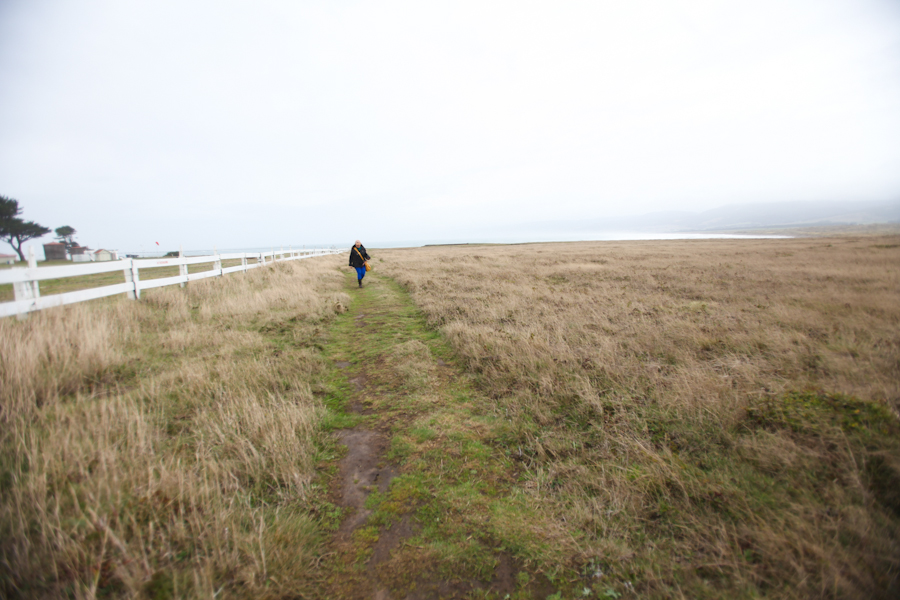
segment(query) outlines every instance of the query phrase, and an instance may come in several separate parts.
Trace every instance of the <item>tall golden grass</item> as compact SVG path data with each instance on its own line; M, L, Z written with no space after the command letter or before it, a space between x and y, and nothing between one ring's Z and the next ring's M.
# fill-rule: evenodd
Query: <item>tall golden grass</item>
M9 597L93 597L113 595L165 597L260 597L307 594L314 583L309 576L320 540L308 507L323 409L311 392L324 367L314 348L325 322L348 303L336 257L321 257L190 284L186 289L167 288L150 291L141 301L98 302L39 312L24 322L0 319L0 391L2 503L0 507L0 594Z
M900 594L900 504L889 490L900 484L896 418L900 398L900 239L890 237L735 241L609 242L507 246L458 246L378 251L377 269L405 285L432 325L444 332L492 402L483 409L503 420L496 446L521 462L526 475L523 486L540 508L555 517L555 526L544 532L550 541L569 550L573 563L605 573L608 581L631 582L651 597L696 597L875 598Z
M548 521L538 533L570 559L569 567L600 576L614 591L629 582L645 597L896 598L900 568L900 301L900 238L814 239L810 240L590 243L379 250L375 266L407 287L433 327L441 328L488 398L479 409L495 417L494 447L519 463L521 490ZM323 544L311 513L314 467L324 411L313 395L325 368L317 352L330 318L348 307L338 257L322 257L151 292L141 301L103 301L35 314L27 322L0 319L0 594L9 597L302 597L315 595L316 554ZM395 347L392 366L398 379L415 386L431 379L436 368L426 345L409 343ZM534 530L520 515L495 514L492 526ZM538 556L529 567L554 572L560 564L542 564Z

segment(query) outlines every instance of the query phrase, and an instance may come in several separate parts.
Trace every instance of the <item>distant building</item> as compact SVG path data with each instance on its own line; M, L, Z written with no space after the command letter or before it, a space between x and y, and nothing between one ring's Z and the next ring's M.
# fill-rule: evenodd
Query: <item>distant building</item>
M0 264L13 265L18 258L16 255L4 254L0 254Z
M84 262L90 262L94 260L93 253L88 247L76 245L71 247L69 251L72 261L77 263Z
M48 243L43 245L45 257L45 260L67 260L66 245L62 243Z
M103 249L99 249L93 252L93 260L99 262L115 260L118 260L118 256L117 251Z

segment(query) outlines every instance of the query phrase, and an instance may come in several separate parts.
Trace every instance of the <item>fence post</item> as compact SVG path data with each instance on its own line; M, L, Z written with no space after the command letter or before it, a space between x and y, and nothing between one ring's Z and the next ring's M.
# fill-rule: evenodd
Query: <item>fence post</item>
M29 280L24 282L14 282L14 297L15 301L29 300L33 299L33 289ZM23 311L17 313L17 319L22 320L27 319L28 315L27 308Z
M126 259L127 263L123 270L125 281L126 283L130 284L130 289L125 292L127 298L134 300L139 298L139 288L138 269L134 263L134 259Z
M33 245L29 245L29 249L28 262L29 268L33 269L37 269L37 263ZM40 298L39 282L35 280L31 282L33 298Z
M214 255L215 259L214 264L214 270L218 274L215 276L220 277L223 275L222 270L222 264L217 250L214 245Z
M139 273L139 267L135 260L136 259L131 259L131 271L133 275L133 280L135 291L136 300L141 298L140 282Z
M124 280L126 284L130 284L128 289L125 293L127 299L136 299L136 295L134 287L134 275L133 271L130 267L130 265L124 265L127 267L123 269ZM126 259L129 263L133 263L133 259Z
M188 266L185 264L179 264L179 272L180 276L184 277L185 281L180 283L180 287L183 288L186 286L186 282L188 274ZM179 259L184 259L183 250L183 245L181 245L179 249Z
M241 259L241 263L243 272L247 272L247 258L246 253L243 253Z
M33 300L39 297L39 287L37 281L23 281L14 283L14 298L16 301L29 300ZM29 246L28 269L36 268L36 259L34 255L33 246ZM18 320L24 320L28 318L28 308L23 311L16 314Z

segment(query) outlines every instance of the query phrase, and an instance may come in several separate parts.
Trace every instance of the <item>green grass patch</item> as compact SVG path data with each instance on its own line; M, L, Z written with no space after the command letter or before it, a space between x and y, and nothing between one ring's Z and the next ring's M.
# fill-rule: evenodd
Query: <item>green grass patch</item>
M821 435L832 429L837 428L861 442L877 442L900 433L897 420L885 406L872 402L863 401L841 394L831 394L816 391L790 392L778 398L765 398L748 409L748 419L756 426L788 429L798 434L811 435Z
M493 440L503 422L483 409L485 403L468 378L456 376L456 370L440 366L437 360L453 365L456 357L441 333L429 327L406 293L392 281L369 275L363 288L352 290L349 311L336 318L329 332L325 353L330 361L350 365L333 369L323 400L334 414L326 418L327 428L355 422L341 418L351 403L365 398L374 413L361 422L363 426L384 427L392 433L385 459L399 466L400 472L386 492L371 491L365 505L372 513L353 540L355 551L343 555L328 567L334 573L356 573L372 555L372 548L383 533L403 520L410 522L411 537L393 551L391 561L399 570L380 566L381 580L396 582L399 591L418 579L427 581L468 579L483 587L491 581L501 553L511 555L518 565L537 564L534 558L547 555L550 544L540 541L541 515L527 505L513 487L515 479L509 472L512 465ZM365 382L362 391L355 390L350 381Z

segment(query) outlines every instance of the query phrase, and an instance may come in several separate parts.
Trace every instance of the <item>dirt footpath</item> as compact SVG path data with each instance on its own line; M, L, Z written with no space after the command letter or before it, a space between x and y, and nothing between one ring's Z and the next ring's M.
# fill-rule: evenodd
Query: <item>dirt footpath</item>
M333 404L350 426L333 430L342 453L330 486L330 501L340 509L341 519L321 563L324 577L323 597L392 600L410 600L438 598L545 598L557 591L546 577L527 571L524 560L508 550L513 545L504 539L506 521L516 509L505 499L518 467L490 444L493 418L478 411L470 381L455 364L451 353L439 335L428 329L404 292L390 281L370 274L363 289L353 289L350 309L333 328L326 351L335 368L332 380Z

